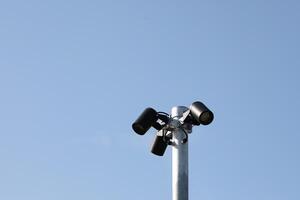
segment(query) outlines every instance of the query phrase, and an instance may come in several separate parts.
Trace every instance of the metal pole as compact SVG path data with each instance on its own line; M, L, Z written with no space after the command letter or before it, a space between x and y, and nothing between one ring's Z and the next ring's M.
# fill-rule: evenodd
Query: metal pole
M172 133L172 140L173 144L172 149L172 199L175 200L188 200L188 142L184 143L182 143L186 136L184 132L181 128L176 128ZM176 106L178 107L173 107L171 112L171 116L174 121L178 120L188 108L187 108L183 106Z

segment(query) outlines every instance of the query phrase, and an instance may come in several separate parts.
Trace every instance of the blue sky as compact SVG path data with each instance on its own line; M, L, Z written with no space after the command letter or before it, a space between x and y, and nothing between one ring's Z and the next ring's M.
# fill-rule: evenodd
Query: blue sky
M190 139L190 199L221 200L300 200L299 122L300 102L299 88L300 16L300 2L291 0L283 1L156 1L55 1L11 1L0 2L0 178L0 199L11 200L54 200L108 199L112 200L127 199L171 199L171 152L169 148L164 157L156 157L149 152L155 131L151 130L144 138L131 131L131 124L144 108L150 106L157 110L169 112L172 106L188 105L197 100L203 101L214 111L215 120L210 126L195 127Z

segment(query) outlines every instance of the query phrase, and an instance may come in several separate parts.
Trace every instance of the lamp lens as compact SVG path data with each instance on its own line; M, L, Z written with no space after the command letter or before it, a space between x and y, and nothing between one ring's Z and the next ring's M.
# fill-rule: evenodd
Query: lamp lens
M206 111L201 114L199 119L200 119L201 124L206 125L210 124L213 120L214 117L212 112L210 111Z

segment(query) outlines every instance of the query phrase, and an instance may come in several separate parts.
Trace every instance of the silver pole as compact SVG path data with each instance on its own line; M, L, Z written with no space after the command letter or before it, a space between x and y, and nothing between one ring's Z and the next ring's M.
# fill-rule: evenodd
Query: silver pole
M176 128L172 133L172 140L173 144L172 149L172 199L175 200L188 200L188 142L184 143L182 143L186 136L184 132L181 128ZM178 107L173 107L171 112L171 116L175 122L176 123L183 114L189 108L187 108L183 106L176 106Z

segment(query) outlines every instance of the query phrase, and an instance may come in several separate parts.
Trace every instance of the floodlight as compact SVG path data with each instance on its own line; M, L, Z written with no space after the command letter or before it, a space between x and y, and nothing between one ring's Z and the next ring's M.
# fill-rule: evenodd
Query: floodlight
M157 120L158 119L157 112L152 108L149 107L145 109L132 125L133 130L138 134L140 135L144 135L151 127Z
M169 138L165 136L164 137L163 131L165 130L162 130L157 133L152 146L151 152L156 155L159 156L163 156L166 149L168 145L168 143L170 139L171 138Z
M202 124L203 125L207 125L211 123L213 121L214 117L213 113L201 102L197 101L198 102L194 102L190 107L191 114L193 118L193 123L194 125L198 125Z

